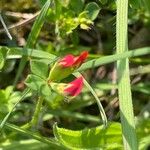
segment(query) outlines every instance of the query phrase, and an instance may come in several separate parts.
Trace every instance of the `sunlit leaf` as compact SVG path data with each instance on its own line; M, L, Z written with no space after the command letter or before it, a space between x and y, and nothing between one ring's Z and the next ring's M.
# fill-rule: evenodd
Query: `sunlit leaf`
M8 51L10 50L4 47L0 47L0 69L2 69L4 65Z
M54 128L54 134L57 139L60 143L68 148L73 149L79 150L84 149L109 149L122 148L122 142L121 131L121 127L119 123L112 123L105 129L104 130L104 126L99 126L95 128L81 130L79 131L75 131L62 128L59 128L55 123Z

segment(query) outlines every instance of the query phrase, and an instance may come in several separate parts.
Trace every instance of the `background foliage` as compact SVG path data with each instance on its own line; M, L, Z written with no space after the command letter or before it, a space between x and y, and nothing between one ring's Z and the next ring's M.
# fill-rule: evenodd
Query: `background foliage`
M148 149L150 142L150 101L149 103L150 95L150 78L149 74L150 70L149 60L150 46L150 4L148 0L129 0L128 17L128 46L131 51L119 55L115 55L116 35L116 2L112 0L97 0L93 1L83 0L57 0L53 1L39 0L32 1L0 0L0 12L13 38L12 41L8 38L1 23L0 24L0 118L1 122L0 137L0 149L8 150L12 149L16 150L21 148L24 149L84 149L123 149L119 107L117 91L118 86L117 84L116 67L114 61L129 57L131 86L136 127L136 132L138 137L139 149ZM85 50L89 51L89 56L87 62L78 69L83 75L88 82L79 96L72 100L68 100L54 92L48 86L44 84L40 77L46 78L48 72L53 64L58 58L70 53L78 55ZM91 89L95 91L95 95L101 102L106 113L109 122L108 127L104 130L95 98L91 93ZM44 99L42 106L34 125L32 121L39 95ZM72 75L62 81L66 82L70 82L74 77ZM27 85L32 89L26 94ZM42 86L42 90L38 91Z

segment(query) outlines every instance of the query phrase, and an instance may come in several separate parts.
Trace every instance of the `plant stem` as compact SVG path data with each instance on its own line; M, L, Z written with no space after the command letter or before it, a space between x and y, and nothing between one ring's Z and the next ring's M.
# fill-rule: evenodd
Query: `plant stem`
M128 58L124 58L126 59L119 60L118 59L117 64L118 84L119 101L120 109L120 113L122 129L123 138L124 148L126 150L137 150L138 148L137 140L136 136L134 118L132 102L131 89L129 74L129 62ZM117 13L116 32L116 40L117 54L123 53L127 51L128 51L127 37L128 11L128 0L117 0Z
M90 85L84 78L83 76L84 81L84 83L89 90L91 92L95 99L98 106L99 111L102 119L102 121L105 127L107 127L108 122L107 117L105 113L104 109L96 93ZM79 72L73 74L77 77L80 76L82 76Z
M31 123L31 125L36 126L38 122L39 114L42 107L43 99L44 98L40 97L39 96L38 101L36 105L35 111L32 118Z

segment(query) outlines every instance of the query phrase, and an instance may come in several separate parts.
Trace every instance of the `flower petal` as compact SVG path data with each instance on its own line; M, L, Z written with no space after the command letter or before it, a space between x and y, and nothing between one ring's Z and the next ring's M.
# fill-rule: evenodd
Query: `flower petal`
M68 84L68 86L64 89L64 93L69 96L75 96L79 95L80 91L81 92L83 85L83 78L81 77L78 78Z
M76 59L74 63L74 65L76 65L78 67L84 62L88 55L88 52L87 51L83 51L80 55L81 56L76 57Z
M72 55L70 54L68 55L67 55L59 61L59 64L64 67L69 67L73 65L74 63L74 58L76 58Z

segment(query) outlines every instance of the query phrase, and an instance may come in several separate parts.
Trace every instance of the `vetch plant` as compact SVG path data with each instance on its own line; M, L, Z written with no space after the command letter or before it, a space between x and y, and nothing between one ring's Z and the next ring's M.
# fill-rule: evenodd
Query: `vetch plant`
M130 24L129 29L130 39L134 38L142 32L136 34L137 30L143 29L143 25L138 24L138 17L142 16L141 20L144 24L145 19L148 21L150 9L149 5L149 0L142 2L129 1L130 10L128 12L128 0L119 0L115 1L101 0L94 2L88 2L84 0L44 0L41 11L36 15L36 19L30 33L25 46L21 47L0 46L0 83L2 80L0 87L7 90L0 90L0 102L1 100L0 120L2 119L0 126L0 149L37 149L55 149L59 150L74 149L78 150L85 149L85 150L102 149L106 150L113 149L145 150L149 146L150 120L137 116L138 112L142 107L136 106L137 101L136 98L140 99L140 95L133 94L134 110L132 103L131 91L144 93L145 100L148 97L149 89L144 82L142 73L149 73L148 66L142 64L150 61L145 59L150 52L150 47L143 47L128 51L128 31L127 25ZM117 9L116 22L116 54L111 55L114 42L112 39L112 30L111 25L115 18L114 13ZM143 63L138 62L141 66L141 71L137 72L137 67L134 68L134 73L132 74L129 69L129 60L134 66L139 65L132 60L135 59L139 60ZM104 65L118 61L116 69L117 73L112 75L112 70L108 68ZM130 84L130 75L135 82L133 74L137 75L142 78L138 81L140 86ZM14 73L9 72L9 75L4 71L9 69L9 60L17 62L15 67L10 67ZM10 84L14 83L10 91L8 83L3 83L3 79L5 75L9 77ZM15 91L20 85L18 82L20 78L23 91L16 96ZM87 76L87 82L84 78L81 73L88 68ZM148 104L139 114L141 114L147 111ZM102 75L104 71L104 77L100 78L101 74L101 66L103 64ZM133 109L138 120L135 124ZM110 80L108 80L108 74L115 84L112 85ZM21 37L25 39L26 33L15 37ZM95 114L99 109L101 119ZM20 65L16 71L17 64L21 57ZM82 90L85 85L82 96L78 96ZM109 120L108 122L105 112L106 110ZM65 103L66 98L71 103ZM101 99L106 109L101 105ZM22 74L23 70L29 74ZM92 115L88 114L84 114L84 112L92 113ZM85 62L88 56L90 61ZM42 30L48 27L46 32ZM115 90L114 94L109 90ZM28 135L29 139L23 138ZM142 9L147 6L146 11ZM80 54L76 56L71 53ZM115 83L117 77L119 81ZM34 138L39 141L33 141ZM140 100L138 103L143 104ZM32 13L32 9L28 12ZM138 12L137 16L134 12ZM8 41L4 39L4 43ZM8 26L9 31L11 26ZM141 54L144 57L140 58ZM73 97L76 100L72 101ZM89 51L82 51L85 49ZM46 22L46 25L42 28ZM22 32L24 33L24 27ZM29 63L25 66L28 61Z
M83 85L83 79L84 78L80 77L69 83L61 83L61 80L67 77L84 62L88 55L88 53L89 52L85 51L78 56L76 56L76 57L70 54L65 56L62 58L57 60L50 70L49 78L48 75L47 77L49 69L48 65L42 62L36 61L31 61L31 70L32 74L29 74L25 82L28 88L37 93L39 97L36 106L35 111L32 118L31 122L24 126L27 128L31 126L36 126L38 122L38 118L42 105L44 98L46 101L50 101L51 94L53 94L53 90L57 93L65 98L66 97L69 99L71 99L75 97L81 92Z

